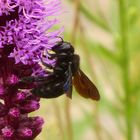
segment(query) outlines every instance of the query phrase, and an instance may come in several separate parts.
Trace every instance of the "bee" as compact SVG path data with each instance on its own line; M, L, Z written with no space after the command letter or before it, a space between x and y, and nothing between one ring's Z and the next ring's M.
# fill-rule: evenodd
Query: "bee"
M72 98L72 92L73 84L76 90L79 94L80 95L85 98L89 98L95 100L99 100L100 98L100 96L98 90L91 80L88 78L80 68L80 59L79 55L76 54L75 55L73 46L68 42L63 41L63 38L62 40L52 47L52 50L49 52L48 50L49 58L50 60L55 59L56 61L56 63L54 67L50 65L45 63L41 58L41 61L42 65L46 68L46 72L50 73L47 75L49 76L39 77L25 77L20 80L23 82L29 83L32 82L37 83L37 87L31 89L31 92L35 95L39 97L46 98L55 98L61 96L62 94L66 94L69 98Z

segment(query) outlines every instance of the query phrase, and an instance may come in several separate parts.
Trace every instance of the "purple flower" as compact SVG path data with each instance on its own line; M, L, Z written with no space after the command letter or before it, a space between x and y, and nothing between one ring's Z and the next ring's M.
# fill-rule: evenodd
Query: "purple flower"
M42 67L40 64L41 59L46 63L53 65L55 65L55 60L49 60L48 50L52 48L58 39L56 36L59 36L63 30L63 27L55 31L49 31L53 26L59 23L59 21L56 17L52 18L52 16L56 16L61 13L61 4L59 0L46 0L46 4L41 0L0 0L0 138L4 139L13 140L33 140L41 131L43 123L43 119L40 117L28 117L28 113L32 112L40 108L39 102L39 98L34 96L29 90L35 86L34 84L24 84L19 82L19 78L20 79L27 76L42 75L47 75L46 71Z

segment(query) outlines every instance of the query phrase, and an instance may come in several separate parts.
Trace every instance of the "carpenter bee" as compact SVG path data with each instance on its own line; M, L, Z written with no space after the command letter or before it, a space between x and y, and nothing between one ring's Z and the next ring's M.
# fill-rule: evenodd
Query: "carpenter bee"
M29 83L32 82L37 83L37 87L31 89L31 92L35 95L39 97L46 98L55 98L63 94L66 94L70 99L72 96L72 86L73 84L75 88L78 93L85 98L90 98L94 100L99 100L100 98L99 92L98 91L96 87L84 73L80 68L79 64L80 62L79 54L78 56L76 53L75 55L73 46L68 42L63 41L63 38L62 40L52 47L51 51L48 51L49 57L50 60L55 59L56 61L56 63L54 67L48 64L46 64L41 58L41 63L46 69L46 70L49 74L48 76L40 77L25 77L20 80L23 82Z

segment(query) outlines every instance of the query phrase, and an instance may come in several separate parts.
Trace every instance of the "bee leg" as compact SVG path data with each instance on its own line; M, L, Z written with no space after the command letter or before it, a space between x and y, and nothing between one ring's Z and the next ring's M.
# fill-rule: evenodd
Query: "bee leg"
M51 69L55 68L51 65L46 63L41 59L43 58L40 58L41 62L40 66L41 65L42 65L50 69Z
M29 77L24 77L20 79L20 82L26 83L30 83L41 82L46 81L47 77L48 76L43 77L35 76L27 76Z

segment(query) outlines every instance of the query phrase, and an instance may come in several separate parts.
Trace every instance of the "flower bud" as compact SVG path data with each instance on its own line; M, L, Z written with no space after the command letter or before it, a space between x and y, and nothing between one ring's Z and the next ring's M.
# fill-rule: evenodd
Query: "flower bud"
M42 129L42 125L44 124L44 120L40 117L37 116L37 117L24 118L24 119L20 121L20 125L19 126L20 128L24 128L27 127L31 129L33 133L33 137L35 137L40 133Z
M14 101L12 102L20 102L25 100L26 99L26 95L28 95L24 92L19 92L16 94L15 95L12 100Z
M24 127L17 130L18 135L17 133L18 137L24 138L28 139L27 138L33 137L32 136L33 133L31 129L27 127Z
M28 100L24 102L23 102L20 107L22 113L28 113L36 110L39 109L40 105L38 101L34 100Z
M7 83L8 85L12 85L18 83L18 79L19 80L17 76L13 74L11 75L7 78Z
M9 117L10 116L13 118L18 118L20 115L20 110L17 108L15 107L10 109L8 115L9 113Z
M13 128L9 126L4 126L6 127L2 128L2 131L1 129L3 137L6 138L12 138L14 131L14 129Z

